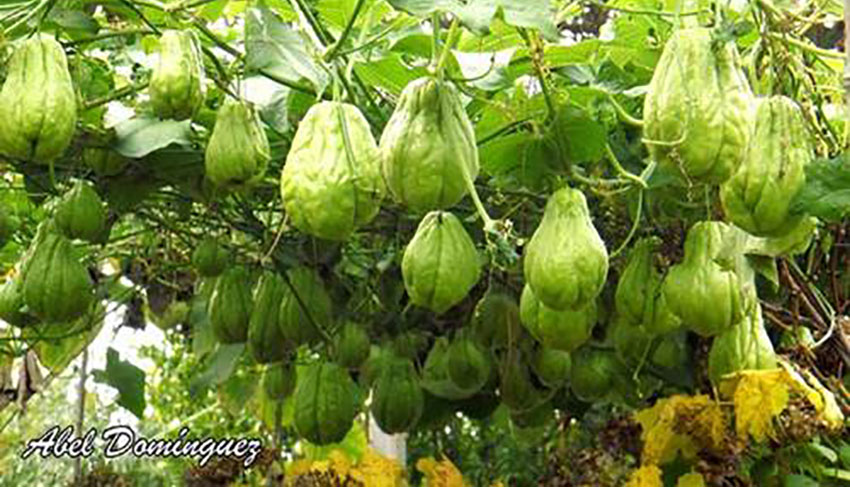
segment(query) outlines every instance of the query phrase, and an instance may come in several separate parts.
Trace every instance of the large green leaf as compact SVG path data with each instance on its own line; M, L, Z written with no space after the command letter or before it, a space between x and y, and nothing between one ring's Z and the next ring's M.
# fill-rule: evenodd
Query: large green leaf
M322 92L329 82L329 74L314 61L307 42L300 32L294 30L284 23L269 9L260 6L248 9L245 22L246 68L253 73L265 73L292 83L298 83L305 79L311 82L317 91Z
M143 416L146 402L144 393L145 387L145 372L129 362L121 360L118 352L111 347L107 351L107 364L105 370L96 370L92 371L95 381L109 385L117 390L119 394L117 404L131 412L137 417L141 419Z
M173 144L189 146L191 132L190 121L161 120L156 118L140 116L129 119L115 126L116 137L115 150L126 157L135 158L140 158Z

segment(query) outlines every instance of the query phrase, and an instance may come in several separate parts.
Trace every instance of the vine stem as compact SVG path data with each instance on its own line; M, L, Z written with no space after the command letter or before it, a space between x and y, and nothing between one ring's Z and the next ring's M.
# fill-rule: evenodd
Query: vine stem
M7 35L36 16L40 10L44 8L51 3L52 0L42 0L23 17L7 28L3 29L3 34Z
M605 148L607 156L618 174L623 177L634 182L644 189L647 188L647 183L640 177L626 170L621 164L608 143L606 143Z
M833 59L838 59L845 60L845 55L840 52L823 49L794 38L784 36L774 32L770 32L766 35L772 39L780 41L799 48L807 52L820 56Z
M637 9L625 7L614 6L593 0L583 2L603 9L617 11L625 13L656 16L663 17L690 16L699 15L710 11L706 9L692 10L678 13L647 9Z
M630 230L624 241L621 243L615 251L611 253L610 257L612 259L620 254L629 244L634 237L639 227L642 215L642 211L644 195L644 190L640 188L638 195L638 199L635 217Z
M341 47L347 39L351 32L358 16L366 0L357 0L354 10L345 27L340 37L331 47L324 56L325 61L331 61L338 53Z
M612 94L606 92L609 101L615 109L617 111L618 115L626 124L637 127L643 127L644 125L643 120L638 119L630 115L620 103L616 99Z
M457 17L452 20L447 37L446 42L443 46L441 53L434 70L438 77L442 79L447 61L452 48L459 38L460 32L460 23Z

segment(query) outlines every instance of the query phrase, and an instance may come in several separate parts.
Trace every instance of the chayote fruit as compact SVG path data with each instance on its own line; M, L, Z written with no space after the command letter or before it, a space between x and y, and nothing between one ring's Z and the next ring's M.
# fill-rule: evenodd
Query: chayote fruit
M543 346L538 348L533 355L531 362L531 366L537 378L546 386L552 388L558 388L568 380L572 363L570 353Z
M75 132L77 117L76 97L63 48L51 35L38 34L24 40L12 55L7 68L7 76L0 93L0 154L17 159L49 163L61 156L70 144Z
M451 381L464 390L471 390L480 391L487 382L491 372L491 362L487 350L477 343L461 330L451 343L448 350L448 374Z
M763 324L761 306L755 306L751 312L725 332L715 337L709 352L708 367L708 374L711 381L717 385L725 375L745 370L770 369L777 367L776 357L773 346Z
M115 176L122 173L129 163L129 159L126 158L119 153L107 147L86 147L82 149L81 158L84 164L93 170L96 175L100 177L106 177Z
M38 320L26 311L23 293L22 280L19 276L15 277L7 277L4 283L0 287L0 319L11 325L19 327L24 327L33 324Z
M91 185L79 180L63 197L56 208L54 220L58 229L66 236L73 239L80 239L92 242L96 242L102 239L106 226L106 211L100 197Z
M555 310L581 310L590 304L600 293L607 278L608 266L608 256L605 245L592 223L584 195L577 189L563 188L552 195L547 203L543 217L525 250L524 275L534 294L544 305Z
M233 266L225 271L217 280L208 304L208 313L210 325L216 338L220 343L227 344L244 343L247 339L253 304L252 290L253 285L250 273L244 266Z
M424 77L410 82L402 92L397 106L382 134L380 141L383 174L389 190L396 200L414 212L419 213L451 207L461 200L478 175L479 163L474 128L462 105L455 89L449 83L428 77Z
M286 357L290 349L279 327L280 306L286 291L286 285L280 275L271 271L263 271L253 292L253 304L250 316L247 337L249 348L255 360L259 363L269 363L281 361Z
M434 211L426 215L420 223L414 236L405 250L402 261L402 272L405 288L413 303L441 314L460 302L478 281L480 272L480 265L477 251L474 243L459 220L450 212Z
M342 366L348 369L355 369L361 366L369 357L371 346L369 335L364 327L356 323L348 321L344 324L338 333L335 338L335 343L336 361Z
M743 318L747 306L740 279L734 271L725 267L719 263L717 257L722 248L724 236L728 228L723 222L707 221L694 224L688 232L685 243L684 258L682 262L670 268L662 287L666 302L672 312L681 319L683 326L700 335L707 337L717 335L727 330Z
M315 445L325 445L342 441L352 426L359 409L359 391L345 369L335 363L327 362L318 362L298 370L295 392L293 397L294 403L294 425L297 433Z
M325 289L322 279L312 268L302 266L290 269L287 273L289 285L285 286L280 308L279 324L283 335L290 344L299 345L316 343L322 339L321 330L328 330L332 322L332 306L330 297Z
M22 290L25 304L30 312L45 322L54 323L70 322L80 317L89 310L94 296L94 288L88 271L76 254L70 240L52 230L45 229L35 239L31 252L22 268Z
M570 374L570 386L574 394L584 402L595 402L616 395L614 388L618 381L618 375L622 374L624 367L611 352L590 347L582 347L572 354L572 364Z
M162 34L159 44L159 56L152 73L149 88L151 104L156 115L163 119L167 118L181 120L192 118L204 101L204 74L200 44L193 30L167 30Z
M469 398L473 396L478 392L480 388L472 387L466 390L452 381L449 374L449 355L450 343L447 337L441 336L435 340L427 356L422 369L422 387L432 394L438 397L451 400L459 400Z
M734 42L725 42L715 37L713 31L707 28L686 28L675 31L666 44L654 72L644 104L644 139L652 158L660 163L677 168L684 177L692 181L718 184L729 178L740 165L750 137L753 95L741 68Z
M191 258L192 264L195 268L200 276L207 277L214 277L219 275L229 266L231 259L230 254L227 249L220 245L216 239L212 238L204 238L198 245L193 252Z
M680 320L670 311L665 298L661 290L662 276L655 266L654 257L654 252L660 242L656 236L638 241L632 251L627 265L620 276L615 295L615 305L618 316L630 324L643 327L646 332L652 335L664 334L674 330L680 326Z
M370 407L371 414L382 431L391 434L401 433L411 430L416 424L422 414L424 406L424 395L413 362L409 359L394 356L390 356L383 363L379 374L373 385L372 401Z
M297 378L295 366L289 362L282 361L266 365L261 381L265 393L271 400L282 401L294 393Z
M527 331L539 342L545 346L561 351L570 352L576 349L590 339L592 331L597 319L597 308L595 300L587 304L583 309L576 311L571 310L559 311L549 308L538 299L527 283L520 298L520 318Z
M471 321L472 334L479 342L488 347L508 348L518 341L522 332L519 307L514 297L505 290L495 290L491 287L479 301L475 307Z
M207 145L205 155L205 169L207 178L215 185L221 187L229 187L250 184L260 179L265 173L270 157L270 148L268 140L255 109L246 103L228 98L218 110L215 125Z
M759 101L756 113L754 133L741 165L731 178L721 186L720 197L728 220L753 235L768 237L784 236L800 223L804 215L791 213L790 208L792 201L805 183L805 168L813 158L813 147L799 106L792 100L783 96L775 96Z
M377 146L367 121L355 105L336 102L321 102L312 106L298 126L281 175L281 191L284 207L294 226L304 232L320 238L339 241L347 239L355 228L372 220L378 212L384 189Z

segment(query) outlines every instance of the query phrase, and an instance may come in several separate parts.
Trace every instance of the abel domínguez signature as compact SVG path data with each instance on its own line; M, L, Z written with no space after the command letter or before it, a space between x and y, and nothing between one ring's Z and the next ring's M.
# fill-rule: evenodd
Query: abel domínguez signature
M74 437L74 427L69 425L63 428L52 426L39 437L28 441L20 457L25 459L36 453L43 458L75 458L79 457L90 458L98 449L108 459L131 455L140 458L196 458L203 467L214 457L227 457L241 460L246 468L250 467L256 460L262 449L262 442L255 438L195 438L189 436L190 430L186 427L181 428L176 437L151 439L139 436L133 428L125 425L119 425L108 427L99 434L96 428L89 429L84 435Z

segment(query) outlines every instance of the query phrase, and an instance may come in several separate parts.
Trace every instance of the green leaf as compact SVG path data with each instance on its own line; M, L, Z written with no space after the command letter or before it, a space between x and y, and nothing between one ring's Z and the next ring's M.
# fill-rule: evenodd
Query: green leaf
M816 480L804 475L788 475L783 478L783 487L819 487L820 484Z
M607 139L607 133L605 127L591 118L584 110L574 106L565 106L559 113L555 123L559 124L560 130L551 129L549 133L550 143L555 143L551 139L558 136L566 148L566 156L571 162L578 163L595 161L604 156Z
M791 210L797 213L810 214L828 222L837 222L850 214L850 166L847 162L847 155L842 155L830 160L817 160L807 166L806 171L806 183L796 197Z
M220 344L206 362L205 368L199 375L195 377L190 385L190 393L194 395L211 385L217 385L226 381L232 374L245 348L245 344L234 344L228 345Z
M355 68L356 73L362 78L365 84L372 86L377 86L385 89L397 96L410 81L419 78L428 74L427 70L423 67L412 67L405 64L399 55L394 54L377 61L373 60L357 64Z
M323 91L329 81L329 75L313 61L313 56L308 50L308 44L299 32L295 31L285 24L269 9L262 7L254 7L246 12L245 36L246 54L246 67L249 72L256 73L263 72L293 83L298 83L303 79L309 80L315 87L317 91Z
M88 14L80 10L64 8L53 8L45 21L48 25L53 24L72 35L73 37L78 38L96 34L100 29L99 23Z
M135 158L140 158L173 144L178 144L184 146L190 145L190 138L191 132L190 121L161 120L156 118L142 116L129 119L115 126L116 137L115 150L126 157Z
M490 24L494 17L500 14L507 24L517 27L537 29L549 40L556 41L559 37L559 33L553 21L554 13L549 0L527 0L520 2L513 0L472 0L464 8L454 11L464 24L474 31L482 33L488 33Z
M145 373L134 365L126 361L121 360L118 352L110 347L107 352L107 361L106 370L96 370L92 371L95 381L99 383L104 383L118 390L119 396L117 403L141 419L145 408L145 398L144 394L145 384Z

